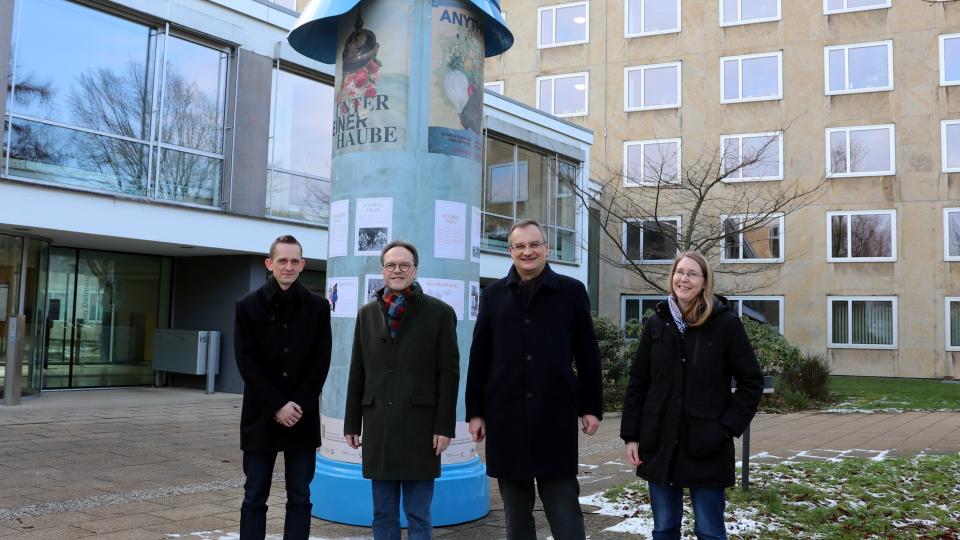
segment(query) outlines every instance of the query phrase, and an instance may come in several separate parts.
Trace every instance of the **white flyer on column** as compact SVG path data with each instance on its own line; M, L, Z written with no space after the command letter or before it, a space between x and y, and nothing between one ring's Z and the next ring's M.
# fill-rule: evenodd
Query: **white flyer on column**
M471 261L479 263L480 259L481 231L482 217L481 210L476 207L472 207L471 232Z
M354 254L358 256L365 255L375 255L379 256L382 249L392 239L392 212L393 198L368 198L356 200L355 250Z
M356 317L358 309L358 277L330 277L327 282L327 298L331 305L331 316L335 317L352 318Z
M348 255L349 219L349 199L337 201L330 203L328 258Z
M384 279L382 274L365 274L365 295L364 304L377 299L377 292L384 287Z
M480 294L480 286L478 282L470 281L469 284L469 320L476 320L479 312Z
M424 293L442 300L453 308L459 321L464 319L464 302L465 290L463 281L446 279L432 278L418 278L417 281L421 286Z
M465 252L466 230L466 205L458 202L441 200L435 200L435 209L434 257L463 260Z

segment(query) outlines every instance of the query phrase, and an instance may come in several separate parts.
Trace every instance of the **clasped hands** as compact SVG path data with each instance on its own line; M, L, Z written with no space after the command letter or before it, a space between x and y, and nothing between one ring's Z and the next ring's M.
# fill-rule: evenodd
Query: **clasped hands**
M296 403L292 401L289 401L280 409L276 412L274 418L276 422L288 428L294 426L300 419L303 413L302 408Z

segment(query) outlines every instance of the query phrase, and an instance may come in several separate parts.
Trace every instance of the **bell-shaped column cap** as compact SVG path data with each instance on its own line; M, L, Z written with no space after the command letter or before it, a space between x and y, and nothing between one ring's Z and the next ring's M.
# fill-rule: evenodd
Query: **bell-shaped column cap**
M328 64L335 64L336 59L338 19L359 4L362 0L312 0L304 10L287 37L289 43L298 52L317 61ZM514 39L501 14L499 0L463 0L471 4L479 11L484 31L485 56L490 57L503 53L512 46Z

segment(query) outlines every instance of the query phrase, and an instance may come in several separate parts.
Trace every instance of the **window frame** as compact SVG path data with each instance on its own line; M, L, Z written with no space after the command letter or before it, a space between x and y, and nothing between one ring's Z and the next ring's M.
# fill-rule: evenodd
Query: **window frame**
M892 350L897 350L899 341L898 328L898 296L859 296L827 295L827 349ZM853 322L852 311L852 303L856 301L875 302L890 302L892 306L892 344L888 345L878 344L871 344L835 343L833 337L833 313L832 306L835 301L847 301L848 331L848 336L851 341L853 337L852 326Z
M490 90L500 95L504 95L504 80L497 80L493 81L484 82L484 90ZM500 90L495 90L491 87L498 86Z
M948 173L960 172L960 165L953 167L948 167L947 126L954 125L960 126L960 119L954 120L941 120L941 172ZM960 161L960 156L958 156L958 161Z
M720 57L719 67L720 73L720 103L725 104L744 103L764 101L774 101L783 99L783 77L782 50L777 51L727 56ZM777 57L777 73L778 93L774 96L769 96L745 98L741 97L730 99L725 99L725 84L724 61L738 60L738 96L742 96L743 92L743 74L742 61L755 58L771 57L773 56Z
M558 4L546 5L537 8L537 49L548 49L573 45L586 44L590 42L590 11L589 0L583 0ZM586 9L584 26L585 32L585 38L582 40L558 43L556 41L557 16L556 14L558 9L583 5ZM542 13L545 11L552 11L553 25L553 44L545 45L541 42L542 38Z
M536 108L559 118L586 117L589 113L589 98L590 88L588 71L583 72L567 73L563 74L536 76L535 83ZM579 77L584 76L584 95L583 112L555 114L556 90L556 79ZM554 97L553 106L551 111L544 111L541 107L540 83L544 80L550 80L552 87L552 94Z
M671 138L669 139L656 139L629 141L624 141L623 146L623 187L656 187L661 185L666 186L679 186L682 182L682 173L681 169L682 161L682 138ZM645 146L649 144L663 144L666 143L677 143L676 159L677 177L676 182L670 182L650 181L644 180L646 167L641 162L641 177L638 181L628 180L629 162L629 154L628 149L633 146L640 146L641 160L643 156Z
M640 338L627 336L626 331L626 326L627 320L625 319L626 313L626 303L632 300L640 302L640 308L642 311L643 301L646 300L655 300L659 302L666 300L666 295L655 295L643 294L639 295L621 294L620 311L620 327L624 334L625 339L629 341L633 341ZM643 313L641 310L640 317L641 327L643 323Z
M778 163L778 175L774 177L747 177L731 178L728 174L722 181L726 183L756 182L775 181L782 181L784 178L784 135L783 131L770 132L744 133L721 135L720 147L722 153L725 152L725 144L728 139L737 138L739 141L739 160L738 171L742 172L743 168L742 164L743 150L743 138L762 137L774 137L779 140ZM726 157L721 154L721 158Z
M952 303L956 303L960 304L960 296L946 296L944 299L944 310L945 318L944 320L945 324L944 328L945 338L945 351L960 351L960 345L951 345L951 340L950 309Z
M950 239L949 220L950 214L955 213L960 214L960 207L948 207L943 209L943 237L944 259L945 262L951 262L960 261L960 254L951 257L949 248L950 244Z
M785 297L782 295L761 295L757 296L745 295L732 295L727 297L728 300L735 300L739 301L738 316L742 318L743 301L776 301L778 304L778 312L779 324L777 328L780 334L783 335L785 323L784 318L784 301Z
M823 0L823 14L827 15L865 11L880 9L889 9L891 6L891 0L885 0L885 5L869 6L863 7L845 8L830 10L829 7L829 0ZM844 0L846 4L848 0Z
M948 39L956 39L960 40L960 33L955 33L951 34L943 34L938 36L939 77L940 81L940 86L951 86L960 85L960 79L954 80L946 80L946 60L944 52L944 42Z
M893 40L882 40L884 41L864 42L828 46L824 46L823 52L824 84L824 92L826 96L863 93L893 91L894 87L893 58ZM887 50L887 74L888 84L884 87L859 88L853 89L849 88L849 75L850 71L849 50L859 48L875 47L885 45ZM844 50L844 90L830 90L830 52L839 50Z
M672 0L676 7L676 13L677 23L675 28L669 29L646 32L640 32L630 33L629 28L630 11L629 6L630 0L624 0L624 38L628 39L638 37L652 36L676 33L680 33L682 28L682 13L681 0ZM646 3L652 0L640 0L641 4L641 19L642 17L642 11Z
M677 230L678 240L682 230L682 218L679 214L674 216L659 216L655 219L643 218L624 218L621 227L621 240L623 248L622 259L622 263L627 264L633 263L640 264L663 265L671 265L676 254L667 259L642 259L643 252L644 240L642 231L644 222L658 222L675 221ZM641 230L640 243L639 250L641 259L629 259L626 254L627 250L627 233L628 225L633 223L639 223ZM677 252L681 249L677 246Z
M896 174L896 135L895 124L890 123L888 124L851 126L825 128L825 169L827 178L846 178L880 176L890 176ZM842 131L846 132L846 148L847 154L846 158L847 170L850 170L850 133L853 131L878 129L881 128L886 128L889 132L890 169L885 171L850 172L838 173L831 172L832 161L831 157L830 136L832 133Z
M746 0L721 0L718 2L719 12L719 25L721 28L726 27L739 26L751 24L757 24L767 22L773 22L782 20L782 0L776 0L777 12L777 16L757 19L742 20L742 3ZM724 8L726 2L736 2L738 15L737 22L724 22Z
M896 262L898 257L897 213L897 209L885 209L883 210L868 210L830 211L826 212L826 233L827 263L863 263L886 262ZM844 257L834 257L832 246L832 217L837 216L848 216L848 221L846 241L848 254L852 253L852 217L860 215L889 215L891 219L891 257L855 257L851 255Z
M624 68L624 111L629 112L670 109L680 109L682 105L682 61L676 61L654 64L631 66ZM641 105L645 99L644 86L647 70L654 69L664 68L667 67L676 67L676 76L677 92L675 104L648 106ZM640 106L630 106L631 88L629 81L630 72L640 71L641 79L639 85Z
M736 233L740 239L740 257L731 259L726 257L725 241L726 235L720 242L720 260L721 264L776 264L784 262L785 252L785 240L784 236L785 222L785 214L781 212L768 215L770 223L774 220L778 220L779 231L779 237L778 239L780 256L775 258L744 259L742 255L743 251L743 231ZM724 222L728 219L737 218L741 220L752 219L760 217L755 214L721 214L720 218L721 224L721 230L723 230Z

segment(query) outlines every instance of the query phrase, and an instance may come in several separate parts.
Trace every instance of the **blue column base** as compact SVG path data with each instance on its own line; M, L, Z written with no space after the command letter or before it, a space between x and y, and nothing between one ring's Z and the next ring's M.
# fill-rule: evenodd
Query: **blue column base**
M329 521L358 526L371 526L373 513L370 481L362 477L361 465L330 460L318 454L316 458L316 472L311 487L312 516ZM441 466L441 476L436 480L431 512L433 526L452 525L480 519L489 513L489 486L485 466L478 457L468 462ZM401 507L401 525L406 527L406 518Z

